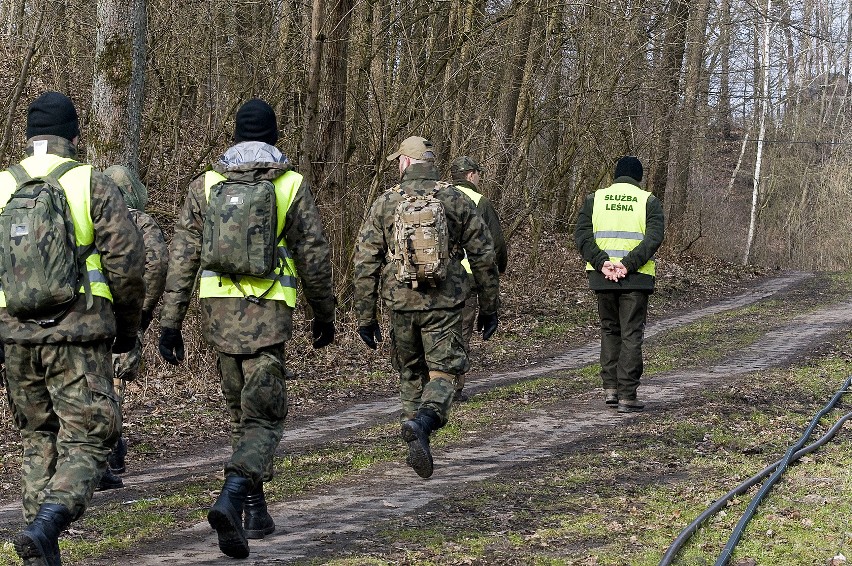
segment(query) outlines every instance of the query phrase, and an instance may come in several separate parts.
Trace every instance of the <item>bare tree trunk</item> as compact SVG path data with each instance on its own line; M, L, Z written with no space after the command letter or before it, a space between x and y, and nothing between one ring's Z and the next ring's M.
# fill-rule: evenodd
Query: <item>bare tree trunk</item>
M757 144L751 210L746 245L743 257L743 265L748 265L755 231L759 195L761 167L764 140L766 128L766 115L768 106L769 84L769 57L770 39L773 26L770 19L772 0L767 0L767 6L764 18L764 32L762 56L760 60L761 76L761 87L760 98L762 102L760 106L760 123Z
M676 138L674 172L666 192L669 197L666 203L667 213L667 224L670 231L670 239L675 242L682 242L685 235L685 223L690 170L694 143L695 126L697 122L698 100L703 79L704 44L707 22L709 0L698 0L693 6L694 10L690 18L690 42L687 48L687 64L683 100Z
M311 15L311 25L308 73L308 82L305 97L305 106L299 162L299 170L308 179L313 178L312 167L312 161L315 150L315 141L317 137L318 123L318 110L320 83L320 77L324 44L326 38L322 28L323 19L325 15L325 0L314 0Z
M720 61L720 88L718 110L718 123L723 139L727 140L731 139L731 128L732 124L730 79L731 75L731 0L721 0L720 10L720 50L721 54Z
M679 83L685 50L686 33L689 17L690 2L683 0L674 0L668 13L659 71L659 81L663 86L661 95L663 99L658 108L657 126L655 128L657 134L653 142L650 161L651 165L646 181L647 185L665 205L667 199L666 190L669 164L670 148L672 141L673 123L679 96Z
M138 169L139 137L145 63L145 0L134 0L127 2L112 0L99 0L97 8L97 34L91 120L88 138L88 159L95 167L104 168L114 164L125 165L134 170Z
M19 74L14 90L10 98L2 138L0 138L0 156L6 155L9 146L11 142L12 124L15 116L15 110L21 97L29 76L30 67L37 52L44 19L45 11L41 10L34 30L31 35L30 42L27 51L22 58L21 68Z
M495 138L493 154L498 158L491 198L499 206L503 188L506 184L511 160L514 153L514 135L520 94L523 89L523 83L533 18L532 0L515 0L515 19L511 36L511 52L505 72L503 86L500 93L498 112L498 127Z

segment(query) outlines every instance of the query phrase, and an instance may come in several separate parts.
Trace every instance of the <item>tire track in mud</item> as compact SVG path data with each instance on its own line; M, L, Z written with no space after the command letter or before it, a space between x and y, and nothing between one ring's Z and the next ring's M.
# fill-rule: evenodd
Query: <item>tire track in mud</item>
M328 558L340 554L360 541L368 542L369 532L381 523L421 510L461 485L497 477L505 470L555 457L577 441L594 436L604 427L635 419L635 415L622 415L603 408L595 391L578 396L578 402L555 416L544 410L531 411L524 421L514 423L511 431L477 445L435 451L436 473L430 480L421 480L402 462L379 465L350 478L341 486L332 486L306 497L275 504L270 509L281 531L261 541L250 541L252 554L244 563L253 565L284 564L307 558ZM707 369L668 372L644 379L642 393L650 411L666 409L694 391L733 376L784 365L801 353L816 346L830 334L852 329L852 302L851 298L797 317ZM139 565L200 565L229 563L218 551L215 534L205 523L179 533L164 551L135 559ZM649 327L646 335L651 336L720 312L749 305L804 281L805 274L791 274L768 282L747 293L705 308L667 319ZM597 362L598 348L596 344L578 348L535 367L489 377L476 385L481 391L500 384ZM395 419L396 403L394 398L390 403L380 402L367 404L376 416ZM364 413L353 408L349 417L357 417ZM309 437L316 433L305 427L302 431ZM299 441L297 429L291 441ZM342 422L338 414L333 421ZM483 437L482 432L470 434Z

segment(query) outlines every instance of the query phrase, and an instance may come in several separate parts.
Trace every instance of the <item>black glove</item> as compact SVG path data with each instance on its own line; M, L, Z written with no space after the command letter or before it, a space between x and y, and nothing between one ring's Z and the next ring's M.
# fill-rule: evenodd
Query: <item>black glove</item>
M126 353L132 350L136 343L137 337L135 333L129 336L121 335L116 336L112 346L112 354L121 354Z
M148 328L153 318L153 312L146 310L142 310L140 320L140 324L139 329L144 333Z
M0 343L0 364L5 364L5 344L1 342Z
M483 340L488 340L496 332L498 325L498 315L496 312L491 314L486 314L480 313L478 316L476 325L477 331L481 331Z
M335 327L333 321L325 322L320 321L314 317L312 324L313 344L314 349L322 348L332 343L335 335Z
M177 365L184 360L184 344L181 332L179 329L164 327L161 330L158 348L161 356L169 363L173 365Z
M371 349L376 350L378 342L382 342L382 336L380 327L377 321L373 321L367 325L358 327L358 334L367 346Z

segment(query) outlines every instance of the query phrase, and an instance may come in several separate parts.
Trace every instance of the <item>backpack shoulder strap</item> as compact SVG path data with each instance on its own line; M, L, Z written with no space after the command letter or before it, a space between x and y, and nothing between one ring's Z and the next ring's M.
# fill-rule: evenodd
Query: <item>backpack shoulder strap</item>
M73 160L61 163L52 169L45 177L49 177L53 180L58 182L59 178L72 169L82 165L82 163ZM13 176L16 182L19 187L34 178L26 170L21 164L17 163L10 166L8 170Z
M18 187L19 187L28 181L33 178L29 174L24 167L17 163L8 167L8 170L12 175L16 182Z
M77 161L72 160L70 161L62 162L50 171L47 176L57 181L64 175L71 170L83 164Z

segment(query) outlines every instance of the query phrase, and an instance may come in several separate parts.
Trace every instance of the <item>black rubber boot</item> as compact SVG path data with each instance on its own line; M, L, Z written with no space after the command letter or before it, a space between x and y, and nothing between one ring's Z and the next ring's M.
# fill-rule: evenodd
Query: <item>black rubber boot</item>
M248 539L261 539L275 531L275 524L273 519L268 512L262 482L255 490L246 497L244 507L244 530Z
M118 476L113 473L109 466L107 466L102 476L96 489L98 491L102 491L116 489L124 488L123 480Z
M125 458L127 454L127 444L123 436L120 436L115 446L108 456L108 465L111 471L115 474L121 474L126 471Z
M409 452L406 461L416 472L422 478L429 478L433 472L433 461L429 444L429 434L440 427L440 419L431 409L420 409L415 418L402 423L402 437L408 444Z
M233 475L226 477L220 494L208 513L208 522L217 532L220 550L226 555L235 558L245 558L249 556L249 548L246 535L243 526L243 509L246 498L252 490L252 483L251 479Z
M13 542L16 552L27 566L61 566L61 559L58 543L59 535L71 522L71 512L66 506L59 504L46 504L41 505L33 521L21 532L17 534Z

